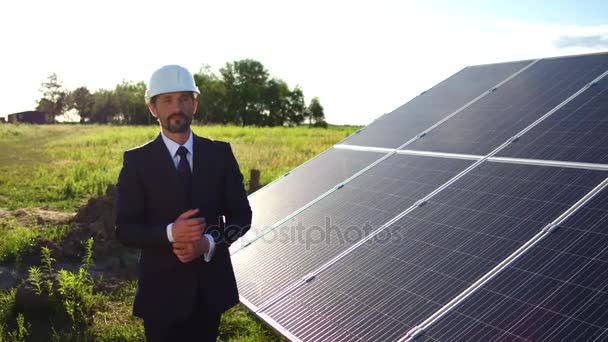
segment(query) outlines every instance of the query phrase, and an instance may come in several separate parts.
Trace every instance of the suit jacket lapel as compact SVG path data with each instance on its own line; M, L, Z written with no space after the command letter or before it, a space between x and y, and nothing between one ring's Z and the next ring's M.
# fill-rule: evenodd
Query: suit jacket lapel
M193 135L193 202L196 203L204 203L209 200L209 190L212 189L211 182L213 182L213 172L215 159L213 153L213 149L209 147L205 140L195 135Z

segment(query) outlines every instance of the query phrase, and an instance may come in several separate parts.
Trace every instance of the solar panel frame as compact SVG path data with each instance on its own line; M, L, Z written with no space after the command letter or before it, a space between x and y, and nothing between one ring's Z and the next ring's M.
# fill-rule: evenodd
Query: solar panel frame
M507 141L486 155L479 155L463 154L459 157L446 154L442 157L463 159L476 160L478 165L473 165L474 168L483 163L488 162L515 164L538 165L546 165L554 167L559 167L561 166L571 168L606 170L605 165L601 165L585 163L560 161L553 161L526 159L497 156L511 141ZM292 284L275 296L276 301L279 301L300 289L307 281L315 279L315 276L323 272L335 262L339 262L341 258L335 258L318 269L306 275L306 277L297 282ZM293 335L279 323L265 313L268 308L272 308L274 303L271 299L270 304L268 301L261 306L257 306L248 301L246 298L242 297L243 302L250 308L258 313L262 319L267 320L276 328L285 335L296 340L298 339ZM334 146L339 148L356 150L369 152L374 149L374 146L356 146L348 145L349 138L343 140L342 146ZM554 113L549 112L512 137L516 138L541 123L548 116ZM374 152L381 152L389 154L416 154L415 151L403 151L391 152L392 148L379 148ZM424 331L424 327L416 326L402 339L408 339L418 335L420 332ZM341 257L348 257L348 254L354 252L356 248L351 248ZM441 186L432 193L431 197L443 190ZM416 205L423 205L427 202L420 200ZM548 225L545 230L549 231L555 227ZM397 215L392 221L402 218L404 216ZM426 151L417 151L421 155L425 155ZM608 57L606 53L594 54L598 56L604 55ZM432 157L438 157L444 152L440 152ZM585 56L571 56L565 58L580 57L587 57ZM334 336L338 337L346 338L347 335ZM546 60L554 60L563 58L551 58ZM571 98L576 98L576 94L572 94ZM558 110L558 105L553 110ZM404 145L409 144L408 140ZM390 221L386 223L389 226ZM422 136L426 132L422 132ZM529 242L535 239L532 238Z

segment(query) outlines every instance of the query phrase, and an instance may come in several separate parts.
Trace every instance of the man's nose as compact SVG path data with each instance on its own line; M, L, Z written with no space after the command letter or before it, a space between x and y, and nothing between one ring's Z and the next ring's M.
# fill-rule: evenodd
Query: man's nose
M173 101L171 106L171 110L174 112L178 112L182 111L183 107L180 101Z

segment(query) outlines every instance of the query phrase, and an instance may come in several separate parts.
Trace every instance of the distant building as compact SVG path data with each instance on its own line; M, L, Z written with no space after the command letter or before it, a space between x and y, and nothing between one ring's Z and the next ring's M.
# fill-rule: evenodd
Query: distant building
M20 113L8 114L8 123L15 123L20 122L25 123L46 124L53 123L53 119L51 115L45 112L37 111L25 111Z
M6 119L7 118L1 117L0 118L0 123L6 123L7 122Z

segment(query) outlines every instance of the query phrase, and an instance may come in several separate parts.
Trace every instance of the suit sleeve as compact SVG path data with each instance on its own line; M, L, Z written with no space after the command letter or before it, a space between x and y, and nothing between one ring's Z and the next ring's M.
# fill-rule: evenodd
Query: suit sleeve
M223 240L229 245L245 234L250 228L252 217L252 213L244 186L243 181L243 177L231 148L229 144L224 144L226 149L226 164L225 175L224 200L223 207L226 220L223 237ZM223 241L216 241L217 244Z
M171 245L167 238L166 229L166 224L145 224L145 195L143 189L142 182L136 166L135 153L127 151L124 155L123 160L123 166L120 172L116 189L116 200L115 205L116 209L115 230L115 234L118 240L126 246L141 249L153 249L171 251Z

